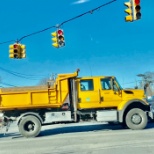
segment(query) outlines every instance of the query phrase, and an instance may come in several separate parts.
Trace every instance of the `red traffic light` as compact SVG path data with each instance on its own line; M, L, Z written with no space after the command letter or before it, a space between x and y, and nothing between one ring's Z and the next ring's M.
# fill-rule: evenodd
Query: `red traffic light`
M18 46L18 44L14 44L14 48L17 48Z
M63 35L63 31L60 29L57 31L58 35Z
M134 3L135 1L135 5L139 5L140 4L140 0L135 0Z

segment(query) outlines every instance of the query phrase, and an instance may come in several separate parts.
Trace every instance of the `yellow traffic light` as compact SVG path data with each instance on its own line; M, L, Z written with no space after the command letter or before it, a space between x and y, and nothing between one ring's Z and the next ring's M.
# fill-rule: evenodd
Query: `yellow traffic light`
M53 36L52 41L53 42L52 45L53 47L58 48L59 47L57 35L57 32L54 32L50 34Z
M133 16L132 5L130 1L129 2L125 2L124 5L128 7L125 11L128 15L125 17L125 21L128 22L132 22L133 20Z
M133 20L136 20L141 19L141 11L140 13L141 8L140 4L140 0L132 0L133 10Z
M21 49L20 44L16 43L17 44L10 45L9 48L10 49L9 52L9 56L10 58L19 59L20 57L20 51Z
M21 49L20 54L20 58L26 58L26 46L22 44L20 45Z

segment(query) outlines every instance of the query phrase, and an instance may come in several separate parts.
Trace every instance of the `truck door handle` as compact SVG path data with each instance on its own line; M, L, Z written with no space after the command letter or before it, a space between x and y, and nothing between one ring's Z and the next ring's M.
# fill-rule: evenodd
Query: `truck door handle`
M104 101L104 97L100 97L100 100L101 102Z
M81 98L78 98L78 103L81 103Z
M98 93L100 100L99 104L100 103L103 101L104 101L104 99L101 95L100 89L99 88Z

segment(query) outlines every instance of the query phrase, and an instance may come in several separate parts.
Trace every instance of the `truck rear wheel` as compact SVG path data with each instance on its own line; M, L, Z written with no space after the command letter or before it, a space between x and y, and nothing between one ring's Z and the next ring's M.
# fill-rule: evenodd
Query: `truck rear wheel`
M131 129L135 130L144 129L147 125L148 120L147 117L146 113L142 110L138 108L133 108L135 109L131 109L127 114L126 117L125 121L126 119L126 125Z
M39 132L40 134L41 127L41 123L39 119L37 117L33 116L25 116L27 117L23 117L20 122L18 126L19 130L19 131L21 134L22 135L25 137L30 138L30 137L34 137L38 136Z

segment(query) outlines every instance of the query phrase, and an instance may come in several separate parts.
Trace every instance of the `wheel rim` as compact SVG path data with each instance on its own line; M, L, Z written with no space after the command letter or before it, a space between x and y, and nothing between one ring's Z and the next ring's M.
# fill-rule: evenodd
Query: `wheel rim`
M35 123L31 121L29 121L25 123L24 128L27 132L31 132L34 131L35 127Z
M134 124L136 124L136 125L141 123L142 122L142 118L139 114L135 114L131 116L133 117L131 119Z

